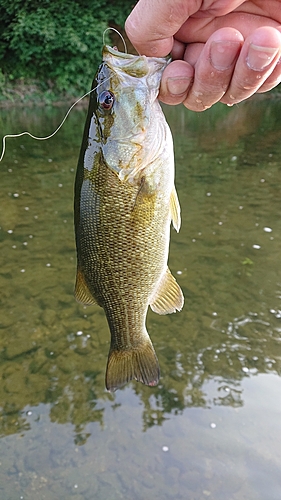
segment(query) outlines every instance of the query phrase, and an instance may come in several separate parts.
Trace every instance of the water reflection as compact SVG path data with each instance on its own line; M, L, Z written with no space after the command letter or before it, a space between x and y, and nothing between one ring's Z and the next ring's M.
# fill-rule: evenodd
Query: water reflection
M182 313L161 317L149 312L147 325L159 358L162 376L158 387L152 389L136 383L112 395L104 390L104 375L109 344L109 333L103 310L96 307L85 308L74 301L75 255L73 224L73 184L85 114L84 108L73 112L60 132L50 141L38 143L26 137L8 141L8 148L1 169L0 198L0 275L1 297L0 336L0 433L5 459L0 474L0 493L3 500L21 497L24 490L31 500L41 491L46 499L75 497L79 500L132 497L136 500L146 498L180 499L195 498L274 500L278 498L280 451L277 447L279 404L274 395L280 391L281 352L281 282L280 259L281 209L280 204L281 104L266 98L230 109L220 105L202 115L192 114L179 107L165 109L175 137L177 187L182 207L183 226L179 234L171 233L170 267L184 291L186 304ZM65 111L51 109L2 111L0 119L1 134L26 130L45 136L55 130ZM123 470L115 469L118 463L124 464ZM268 422L263 415L271 415Z
M172 234L170 264L185 292L186 306L182 313L162 318L149 313L148 326L159 357L162 374L160 385L152 391L139 384L131 384L143 404L143 424L145 429L163 423L168 413L179 414L187 407L207 407L211 405L229 405L235 407L244 404L238 381L250 375L272 372L280 375L280 265L280 126L280 103L270 105L270 101L259 101L229 110L219 106L203 118L179 108L166 110L175 138L178 189L182 207L183 228L177 238ZM3 381L0 390L2 414L0 425L1 436L26 430L28 425L23 410L27 405L50 404L50 417L53 422L75 424L77 442L84 442L83 429L88 422L103 422L104 402L115 404L115 398L104 391L104 373L109 337L102 310L94 307L86 309L74 303L73 288L75 261L72 220L72 186L85 111L79 110L72 114L64 128L51 142L38 143L26 138L9 141L6 156L1 168L1 303L1 374ZM56 128L62 110L42 110L38 112L2 113L1 130L8 132L27 128L42 136ZM204 390L204 383L214 378L219 378L217 395L210 401Z

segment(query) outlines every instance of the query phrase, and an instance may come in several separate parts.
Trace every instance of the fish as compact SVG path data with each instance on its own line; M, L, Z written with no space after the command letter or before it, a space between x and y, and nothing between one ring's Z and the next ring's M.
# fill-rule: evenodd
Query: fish
M174 183L174 152L171 132L157 98L162 73L169 59L141 56L121 52L105 44L102 53L102 62L93 83L75 179L74 214L77 257L77 269L75 289L76 300L85 305L97 304L104 309L111 335L105 380L106 389L113 392L133 379L152 387L158 385L160 374L159 363L152 343L146 328L146 319L148 307L158 314L166 314L182 310L184 300L182 290L168 268L168 260L171 220L175 229L179 231L181 222L180 207Z

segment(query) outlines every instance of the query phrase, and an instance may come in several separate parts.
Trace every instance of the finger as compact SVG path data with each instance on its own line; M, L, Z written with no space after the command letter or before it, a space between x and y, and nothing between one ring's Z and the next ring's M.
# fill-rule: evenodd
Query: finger
M280 58L275 68L272 73L267 79L263 85L259 88L257 92L260 93L267 92L271 90L281 83L281 61Z
M186 48L186 44L178 41L179 40L174 39L173 46L170 53L173 60L185 59L184 58L184 56Z
M190 88L183 103L187 108L196 111L202 111L210 107L221 99L227 90L231 80L236 61L239 55L243 41L243 36L238 30L231 28L222 28L214 33L209 39L201 51L202 45L198 44L191 50L187 48L185 58L192 64L198 56L195 66L195 72L193 85Z
M185 44L180 44L179 42L175 41L171 54L173 59L178 59L185 57L185 61L179 60L175 60L168 65L164 71L160 88L159 96L158 96L161 101L167 104L176 105L181 103L186 99L189 89L193 83L194 75L194 68L199 56L204 48L204 44L198 43L190 44L187 48Z
M254 31L245 41L239 57L237 61L231 82L227 91L220 101L227 104L234 104L246 99L258 91L264 85L269 90L280 77L281 69L280 65L277 65L281 52L281 34L277 29L270 27L261 27Z
M143 0L139 0L135 7L127 19L125 25L126 32L130 40L136 49L140 54L144 54L148 56L163 57L169 54L173 45L173 36L187 19L191 15L198 10L198 2L194 0L189 1L179 0L167 0L163 1Z
M204 49L205 45L204 43L191 43L186 46L185 49L183 57L184 57L184 60L194 67L195 67L198 60L201 55L202 50Z
M176 105L182 103L186 98L189 89L192 84L193 80L194 70L193 66L186 62L181 60L177 60L171 62L165 69L162 76L161 84L158 98L163 102L167 104Z
M269 2L262 2L263 4L260 8L253 6L254 2L242 2L241 9L237 9L225 15L211 16L192 16L184 23L174 37L187 44L195 42L206 42L211 35L216 31L224 27L231 27L240 31L245 39L249 36L258 28L266 26L273 27L277 29L281 22L281 16L280 1L276 1L276 8L267 9ZM264 7L264 15L261 14Z

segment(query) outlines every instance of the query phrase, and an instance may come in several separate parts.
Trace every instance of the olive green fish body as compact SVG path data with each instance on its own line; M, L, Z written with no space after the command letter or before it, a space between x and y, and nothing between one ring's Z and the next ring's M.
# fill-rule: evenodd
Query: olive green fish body
M146 80L149 69L149 58L124 55L110 49L109 53L105 50L105 63L101 66L95 85L99 84L96 95L91 99L77 172L75 192L75 217L77 257L76 299L85 304L97 303L104 308L111 333L111 344L107 368L106 385L109 390L114 390L134 378L148 385L156 385L159 378L159 366L145 323L148 306L160 314L181 310L183 303L182 292L167 267L171 218L178 230L180 222L179 207L174 186L174 175L172 141L168 127L156 98L158 89L155 85L151 90ZM133 79L127 87L123 85L115 65L116 60L121 65L125 62L125 80L129 76ZM111 105L111 96L114 100L113 109L101 109L100 102L105 97ZM140 77L142 79L140 93L136 90ZM160 148L156 141L164 142ZM120 123L125 116L127 123ZM145 111L144 105L150 108Z

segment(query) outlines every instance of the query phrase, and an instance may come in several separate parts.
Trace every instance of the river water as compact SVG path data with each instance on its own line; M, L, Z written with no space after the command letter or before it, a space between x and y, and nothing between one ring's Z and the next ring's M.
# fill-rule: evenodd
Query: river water
M174 136L176 163L176 183L182 210L182 227L179 235L172 229L169 265L184 291L185 305L181 313L161 317L149 311L147 323L161 366L161 379L157 388L149 388L134 382L112 395L105 390L104 376L109 345L109 333L103 310L94 306L85 308L75 302L73 294L76 264L73 224L73 186L86 109L73 110L61 131L51 140L39 142L27 137L8 139L5 157L0 166L0 260L0 304L0 500L113 500L124 499L145 500L281 500L281 266L281 102L271 95L229 108L220 104L202 114L190 113L182 107L164 108ZM49 135L63 118L64 108L48 108L0 110L0 135L28 130L36 135Z

